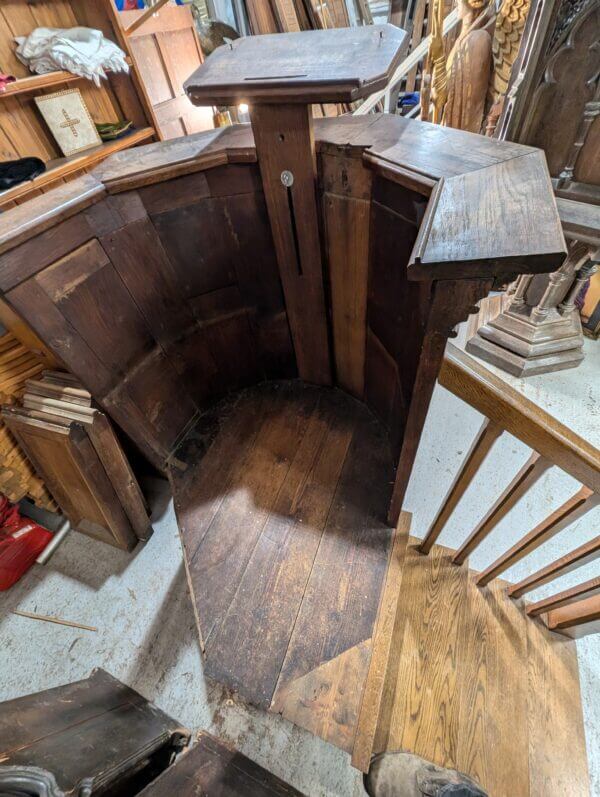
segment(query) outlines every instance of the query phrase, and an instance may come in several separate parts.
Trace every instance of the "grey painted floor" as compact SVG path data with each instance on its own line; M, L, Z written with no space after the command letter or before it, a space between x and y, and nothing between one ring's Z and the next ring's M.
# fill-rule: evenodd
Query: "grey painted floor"
M221 688L204 680L193 615L187 592L178 533L171 504L158 511L153 538L130 556L73 533L46 567L35 566L16 587L0 596L0 701L86 677L93 667L101 666L148 697L191 729L208 729L233 742L242 751L311 797L364 795L359 775L351 769L346 755L278 717L256 711L236 701ZM481 422L480 415L441 388L435 392L405 506L414 513L413 533L422 537ZM586 361L579 369L529 380L521 389L600 447L600 343L586 342ZM507 435L499 441L444 532L441 542L456 548L526 458L529 450ZM566 498L575 486L573 480L553 468L537 489L511 512L473 559L473 567L483 567ZM593 797L600 797L600 635L582 640L578 646ZM527 562L518 564L508 575L516 579L525 571L546 563L567 549L598 534L600 510L595 511L534 553ZM12 608L57 616L98 627L98 632L78 630L11 615ZM566 586L593 575L583 569L559 582ZM548 586L533 594L536 598L549 591Z

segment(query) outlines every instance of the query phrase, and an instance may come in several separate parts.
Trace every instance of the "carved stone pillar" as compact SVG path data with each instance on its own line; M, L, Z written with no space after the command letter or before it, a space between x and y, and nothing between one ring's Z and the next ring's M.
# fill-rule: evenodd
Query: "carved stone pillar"
M521 275L508 288L497 316L484 320L488 314L482 313L482 323L466 345L467 351L517 376L538 374L577 366L582 359L583 334L576 299L586 281L594 272L600 259L600 208L560 199L558 204L564 231L569 246L567 256L561 267L550 275Z

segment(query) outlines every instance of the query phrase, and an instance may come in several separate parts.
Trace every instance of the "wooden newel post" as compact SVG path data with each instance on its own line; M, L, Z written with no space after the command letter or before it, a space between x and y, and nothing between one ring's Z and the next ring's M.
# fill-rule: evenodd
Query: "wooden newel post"
M246 37L218 49L186 83L186 91L195 104L221 104L248 103L258 159L300 376L306 381L324 385L332 384L332 370L323 282L323 270L316 189L317 169L311 104L327 102L349 102L362 98L385 85L387 78L403 55L407 36L405 32L390 25L368 27Z

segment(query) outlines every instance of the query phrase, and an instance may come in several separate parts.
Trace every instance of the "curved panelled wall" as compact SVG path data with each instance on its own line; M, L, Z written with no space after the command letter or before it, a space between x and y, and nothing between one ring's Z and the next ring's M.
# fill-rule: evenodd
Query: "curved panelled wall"
M262 381L297 376L294 340L310 334L312 306L300 307L308 322L295 330L288 317L252 135L248 127L236 127L140 148L111 158L95 176L87 175L5 213L0 220L0 289L4 297L151 460L163 468L202 412L225 394ZM316 124L318 185L325 307L332 383L365 402L387 426L396 456L401 456L403 493L448 334L498 278L517 270L551 271L562 258L562 238L546 179L545 168L536 151L394 117L328 119ZM497 203L504 192L518 213L535 197L545 237L513 228ZM519 155L522 169L513 175L505 168ZM498 246L511 233L513 246Z

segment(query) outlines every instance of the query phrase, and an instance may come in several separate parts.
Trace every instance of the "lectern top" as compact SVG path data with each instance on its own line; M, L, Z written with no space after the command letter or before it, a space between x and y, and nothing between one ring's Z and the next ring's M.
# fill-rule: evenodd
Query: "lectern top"
M197 105L225 105L240 102L280 103L348 102L365 97L384 86L404 54L407 37L406 31L389 24L371 26L261 35L241 38L217 48L184 84L188 96Z

